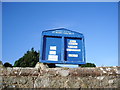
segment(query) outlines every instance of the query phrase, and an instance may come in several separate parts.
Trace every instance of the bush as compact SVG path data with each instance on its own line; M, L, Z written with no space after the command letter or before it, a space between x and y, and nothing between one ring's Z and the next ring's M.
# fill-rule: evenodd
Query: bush
M93 63L87 63L83 65L80 66L83 67L95 67L97 66Z
M6 63L5 62L3 66L6 67L12 67L12 64L11 64L7 62Z

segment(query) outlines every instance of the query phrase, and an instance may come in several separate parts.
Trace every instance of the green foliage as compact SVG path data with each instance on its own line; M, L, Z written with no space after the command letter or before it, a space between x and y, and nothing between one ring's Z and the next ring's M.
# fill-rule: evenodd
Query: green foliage
M12 67L12 64L11 64L7 62L6 63L5 62L3 66L6 67Z
M1 60L0 63L1 64L3 65Z
M35 66L38 61L39 63L39 52L37 52L33 49L35 48L31 48L31 50L26 52L23 57L22 56L19 60L15 61L14 66L15 67L34 67Z
M80 66L83 67L95 67L97 66L93 63L87 63L83 65Z

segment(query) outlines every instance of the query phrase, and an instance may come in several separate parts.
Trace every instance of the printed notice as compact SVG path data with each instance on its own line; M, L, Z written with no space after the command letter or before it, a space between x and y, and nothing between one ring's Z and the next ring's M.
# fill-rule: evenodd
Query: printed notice
M71 45L78 45L78 43L69 42L68 44Z
M58 61L58 55L48 55L48 60L54 61Z
M49 54L55 54L56 56L56 51L49 51Z
M68 54L69 57L78 57L78 54Z
M67 51L81 51L81 49L67 49Z
M50 50L56 50L56 46L50 46Z
M69 42L76 43L76 40L69 40L71 41Z
M68 46L68 48L78 48L78 46Z

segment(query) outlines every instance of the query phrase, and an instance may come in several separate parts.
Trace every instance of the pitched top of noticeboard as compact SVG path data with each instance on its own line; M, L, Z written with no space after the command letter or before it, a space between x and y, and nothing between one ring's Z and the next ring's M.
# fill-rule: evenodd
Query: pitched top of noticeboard
M54 29L42 31L42 35L55 36L59 36L72 37L83 37L83 34L75 31L69 30L65 28L56 28L58 29Z

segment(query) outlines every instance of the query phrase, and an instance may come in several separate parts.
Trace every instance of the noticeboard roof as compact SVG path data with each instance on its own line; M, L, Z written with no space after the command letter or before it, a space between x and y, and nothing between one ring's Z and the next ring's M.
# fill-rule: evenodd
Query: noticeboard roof
M61 36L74 37L83 37L83 34L75 31L70 30L63 28L59 28L57 29L46 30L41 33L44 35L57 36Z

